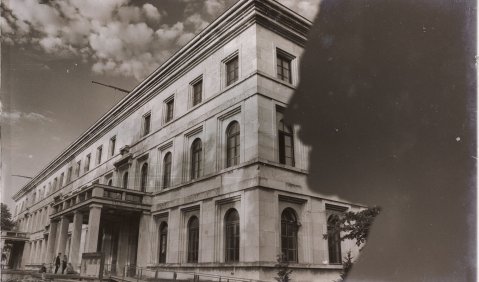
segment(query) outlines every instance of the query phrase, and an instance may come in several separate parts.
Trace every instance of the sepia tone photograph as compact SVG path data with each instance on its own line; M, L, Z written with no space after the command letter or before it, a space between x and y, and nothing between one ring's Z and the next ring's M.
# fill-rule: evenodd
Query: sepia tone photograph
M284 282L331 281L476 281L477 171L476 2L462 0L23 0L2 0L0 18L1 38L1 153L1 281L101 281Z

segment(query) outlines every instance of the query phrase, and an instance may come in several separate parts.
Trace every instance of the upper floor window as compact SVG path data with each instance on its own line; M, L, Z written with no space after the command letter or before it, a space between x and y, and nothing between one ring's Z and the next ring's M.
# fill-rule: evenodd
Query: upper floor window
M162 184L163 188L166 188L171 186L171 174L172 160L172 156L171 152L168 152L165 156L163 160L163 179Z
M115 154L116 140L116 136L114 136L110 138L110 140L109 155L112 156Z
M232 84L237 81L239 76L238 71L238 56L236 56L226 62L225 64L226 68L226 86L228 86Z
M149 113L143 116L142 129L142 136L145 136L149 134L150 133L151 119L151 113Z
M140 189L142 192L146 192L147 185L148 179L148 163L145 162L142 166L141 169L140 185Z
M88 154L86 157L86 158L84 166L84 170L85 172L89 171L90 168L91 154Z
M339 215L335 214L329 216L327 221L328 239L328 241L329 263L334 264L342 264L341 245L340 232L334 227L339 219Z
M64 178L64 172L62 172L59 179L59 184L58 186L59 188L63 187L64 183L63 184Z
M188 256L186 261L190 263L194 262L198 262L199 240L199 221L197 217L193 216L189 219L187 227L188 235L188 245L187 252Z
M122 188L123 188L127 189L128 187L128 172L126 172L123 174L122 183Z
M100 164L102 160L102 156L103 146L99 146L97 149L97 155L96 153L97 160L97 164Z
M113 180L111 177L109 180L108 178L107 184L108 186L112 186L113 184Z
M80 159L77 163L75 173L75 177L79 177L80 173L81 165L81 161Z
M54 191L58 189L57 184L58 186L58 179L55 177L53 181L53 189Z
M67 178L66 182L69 183L71 182L72 178L72 172L73 168L71 167L69 167L67 173Z
M198 138L193 141L191 148L191 179L195 179L200 177L202 173L202 144L201 139Z
M203 81L204 80L200 79L192 83L192 106L194 106L200 104L202 100L202 95Z
M283 109L278 107L276 114L276 120L278 132L278 139L279 159L279 163L293 166L295 165L294 154L294 150L293 131L292 127L284 123L284 118Z
M166 222L162 222L160 226L160 234L159 239L160 237L159 248L159 263L166 263L167 245L168 225Z
M286 82L291 83L292 83L291 63L294 57L281 50L277 49L277 78Z
M239 219L239 215L236 209L231 209L226 213L225 220L225 262L235 262L239 261L239 254L240 234Z
M240 127L238 122L234 121L228 126L226 133L227 142L226 143L227 147L226 158L227 156L226 167L228 167L233 166L239 164L240 156Z
M286 208L281 215L281 250L285 260L292 262L298 262L298 235L297 237L298 225L297 218L295 212L290 208Z
M168 122L172 120L174 116L174 99L173 97L165 101L165 111L166 109L165 118L165 122Z

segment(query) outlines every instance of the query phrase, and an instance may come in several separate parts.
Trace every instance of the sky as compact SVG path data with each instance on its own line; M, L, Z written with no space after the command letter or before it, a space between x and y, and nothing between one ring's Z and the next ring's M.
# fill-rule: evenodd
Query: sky
M126 94L116 90L90 83L93 80L131 90L172 55L229 7L237 0L69 0L55 1L33 0L2 0L0 20L1 66L0 103L1 119L1 201L13 207L12 195L27 183L29 179L13 176L18 175L33 177ZM319 0L279 0L282 4L312 20L317 13Z

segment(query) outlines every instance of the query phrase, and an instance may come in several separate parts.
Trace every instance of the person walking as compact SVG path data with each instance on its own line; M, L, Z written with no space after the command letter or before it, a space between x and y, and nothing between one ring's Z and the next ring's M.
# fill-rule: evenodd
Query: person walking
M64 255L62 261L62 274L66 274L64 273L67 266L67 262L68 260L66 255Z
M41 275L42 281L45 281L45 275L47 270L45 264L42 264L42 265L39 271Z
M61 253L57 253L59 254L57 255L54 262L55 266L55 273L56 275L59 268L60 268L61 260Z

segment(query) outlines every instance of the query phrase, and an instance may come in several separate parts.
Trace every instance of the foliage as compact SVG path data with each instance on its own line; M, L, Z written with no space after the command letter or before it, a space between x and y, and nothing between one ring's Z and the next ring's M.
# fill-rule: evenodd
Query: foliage
M291 280L290 276L293 271L289 268L289 264L284 254L279 254L281 255L277 255L277 263L274 267L278 269L277 273L277 277L274 277L275 280L279 282L287 282L291 281Z
M352 258L351 253L350 249L347 253L347 254L342 263L343 267L343 270L340 276L342 280L345 280L347 276L353 265L353 256Z
M3 203L0 203L1 207L1 212L0 216L1 218L1 222L0 229L3 230L10 230L14 227L14 223L12 220L12 215L7 205Z
M342 241L347 239L356 241L356 245L359 246L363 244L366 240L369 234L370 227L373 222L375 217L380 213L380 208L376 206L357 212L347 212L336 218L338 219L334 221L332 226L328 230L327 234L324 234L324 238L328 240L328 237L332 236L338 232L343 235L340 237Z

